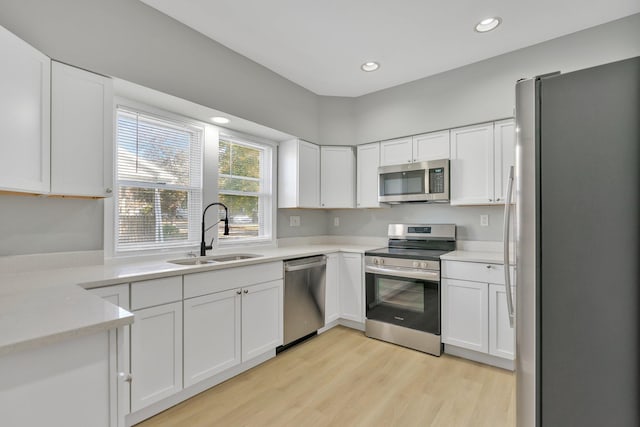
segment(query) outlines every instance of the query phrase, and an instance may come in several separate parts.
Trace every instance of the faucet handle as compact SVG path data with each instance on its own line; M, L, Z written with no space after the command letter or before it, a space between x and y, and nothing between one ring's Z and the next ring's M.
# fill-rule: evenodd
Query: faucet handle
M191 251L187 253L187 257L192 258L196 258L197 256L197 254L193 251Z

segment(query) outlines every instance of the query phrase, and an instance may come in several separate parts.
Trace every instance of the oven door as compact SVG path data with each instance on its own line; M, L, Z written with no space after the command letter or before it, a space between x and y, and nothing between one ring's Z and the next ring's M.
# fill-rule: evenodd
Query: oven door
M427 272L413 269L390 267L365 266L366 286L366 315L367 319L393 324L438 335L441 333L440 320L440 292L439 271Z

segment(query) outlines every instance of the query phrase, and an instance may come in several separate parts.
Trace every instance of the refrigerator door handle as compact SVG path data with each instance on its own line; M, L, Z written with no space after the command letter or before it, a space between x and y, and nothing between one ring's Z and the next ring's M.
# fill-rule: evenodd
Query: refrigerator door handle
M511 165L509 173L507 192L505 202L505 208L503 229L504 257L505 287L509 321L510 327L513 328L514 324L514 311L511 287L511 278L509 264L510 264L509 253L509 240L511 204L514 178L514 167Z

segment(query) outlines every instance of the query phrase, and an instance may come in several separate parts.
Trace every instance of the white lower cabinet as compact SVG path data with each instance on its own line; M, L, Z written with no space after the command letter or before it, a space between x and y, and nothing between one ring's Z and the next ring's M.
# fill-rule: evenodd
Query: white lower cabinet
M275 348L283 343L283 280L277 280L248 287L242 289L242 361L244 362Z
M511 359L515 359L515 329L510 327L507 306L505 285L489 284L489 353L496 356ZM512 288L513 299L515 302L515 289Z
M182 301L134 311L135 318L131 331L131 367L133 379L131 386L131 410L136 411L182 390L182 336L183 332L182 311Z
M444 261L442 265L442 340L445 344L513 361L515 355L515 330L509 323L504 282L504 270L502 265L470 262ZM513 267L510 272L512 279L514 276ZM512 287L514 294L516 289Z
M487 284L481 283L450 279L442 279L442 299L443 303L442 314L442 339L444 343L458 346L481 352L488 352L488 328L487 319L488 315L487 292Z
M188 387L203 380L241 363L241 333L240 329L241 313L241 289L226 291L185 300L184 305L184 386Z
M118 427L125 427L125 422L124 418L130 411L130 393L131 379L130 356L130 326L127 325L109 333L116 334L114 338L116 345L116 366L117 380L116 390L117 396L113 396L117 401L117 423ZM130 310L130 301L129 284L123 284L119 285L91 289L92 293L126 310Z
M332 253L327 255L325 290L325 325L337 320L340 316L339 295L338 296L339 286L339 273L340 253Z
M339 265L339 297L340 317L344 319L362 323L364 319L362 267L362 255L358 253L341 253Z

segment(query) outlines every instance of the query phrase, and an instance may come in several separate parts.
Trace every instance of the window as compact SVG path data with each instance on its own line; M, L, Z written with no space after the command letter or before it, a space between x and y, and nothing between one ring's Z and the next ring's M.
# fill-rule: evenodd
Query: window
M271 174L272 150L270 146L250 141L246 139L227 134L221 134L219 138L218 199L229 208L230 236L223 236L223 223L220 224L218 236L221 242L227 241L266 240L271 238L272 197Z
M198 245L200 238L200 216L202 205L202 143L204 130L196 126L118 107L117 112L116 147L116 168L115 247L116 252L145 249L155 249L176 246Z

